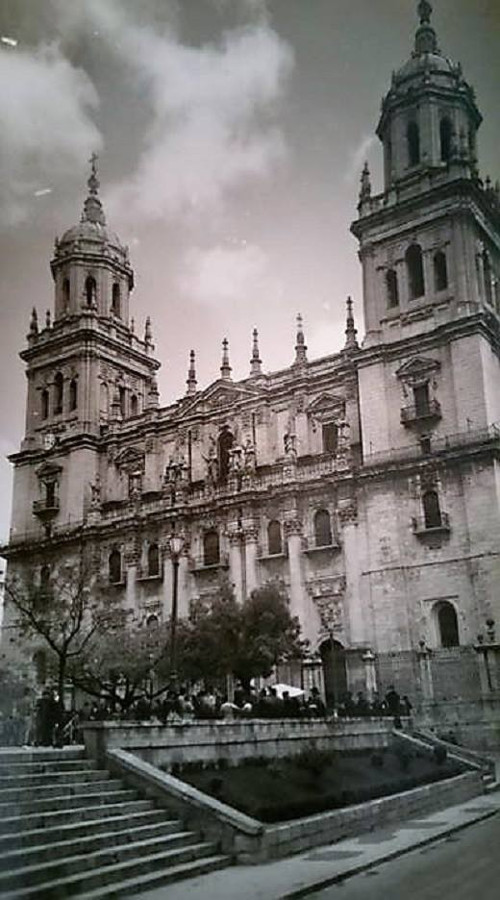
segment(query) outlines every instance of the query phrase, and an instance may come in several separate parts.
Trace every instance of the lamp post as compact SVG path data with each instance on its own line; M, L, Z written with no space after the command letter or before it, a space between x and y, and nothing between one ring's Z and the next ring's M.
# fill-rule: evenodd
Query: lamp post
M177 677L176 652L177 623L178 613L178 580L179 558L182 551L184 542L182 537L174 534L170 540L170 551L172 560L173 568L172 608L171 612L170 629L170 670L171 682L175 686Z

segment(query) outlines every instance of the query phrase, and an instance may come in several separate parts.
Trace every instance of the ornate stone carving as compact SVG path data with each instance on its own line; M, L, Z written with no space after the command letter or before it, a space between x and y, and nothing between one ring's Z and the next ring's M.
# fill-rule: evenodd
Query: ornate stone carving
M358 511L357 502L356 498L350 498L339 501L337 511L339 522L342 526L344 526L357 523Z
M336 576L312 582L308 586L309 592L312 597L319 614L322 629L331 633L336 630L342 630L343 624L343 602L345 593L346 581L344 576Z
M298 518L291 518L285 520L284 524L284 528L285 534L287 538L295 535L302 536L303 528L302 521Z

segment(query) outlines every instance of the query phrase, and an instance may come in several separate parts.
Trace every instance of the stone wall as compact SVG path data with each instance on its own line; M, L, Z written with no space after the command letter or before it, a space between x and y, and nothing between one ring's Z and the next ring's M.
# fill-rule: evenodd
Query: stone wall
M312 740L318 749L355 750L388 746L393 720L367 718L356 720L315 719L311 720L296 719L276 720L257 719L249 720L184 721L178 724L156 725L151 723L105 722L89 722L84 725L84 742L89 755L100 762L104 761L107 751L116 748L129 750L142 759L156 766L171 768L173 764L199 761L210 762L223 759L230 764L236 764L244 759L260 757L273 758L291 756L301 752Z
M266 825L234 809L126 751L116 749L109 751L105 761L111 771L137 788L156 803L179 816L186 827L202 833L206 840L216 840L223 852L231 854L236 862L253 863L282 857L400 821L466 801L482 793L481 777L476 771L401 793L345 808L274 825Z

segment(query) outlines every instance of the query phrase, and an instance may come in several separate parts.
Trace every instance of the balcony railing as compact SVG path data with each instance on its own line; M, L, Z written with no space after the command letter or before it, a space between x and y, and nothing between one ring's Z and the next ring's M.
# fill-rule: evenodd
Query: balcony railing
M42 520L54 517L60 510L59 498L53 497L54 498L37 500L33 501L32 508L33 514Z
M480 429L470 429L438 438L432 437L430 441L430 447L426 447L425 454L420 443L415 443L405 447L393 448L378 452L369 453L364 455L363 463L364 467L374 466L398 462L412 461L425 456L435 456L461 449L492 446L500 449L500 426L493 424L486 428Z
M449 533L450 527L449 515L442 511L438 517L433 518L422 516L412 518L412 531L418 536L423 536L436 533Z
M331 535L329 542L321 543L317 543L315 536L307 536L304 540L304 552L308 554L318 553L327 551L336 552L341 548L335 535Z
M441 408L439 402L434 399L429 399L426 404L412 404L401 409L401 423L406 426L411 425L420 421L436 420L441 418Z
M212 561L210 557L206 558L203 556L190 556L189 569L194 572L206 572L229 568L229 557L226 553L220 555L219 559Z

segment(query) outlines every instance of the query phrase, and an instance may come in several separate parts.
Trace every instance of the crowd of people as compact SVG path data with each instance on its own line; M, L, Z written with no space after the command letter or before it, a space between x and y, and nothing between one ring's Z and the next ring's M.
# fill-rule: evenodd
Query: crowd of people
M355 697L348 691L333 709L327 709L316 686L309 693L299 692L292 696L291 691L284 690L280 693L273 687L265 687L260 690L237 688L233 700L216 690L201 690L195 693L184 690L171 690L151 700L143 696L125 709L104 700L84 702L79 710L63 711L52 688L46 688L25 715L9 716L0 721L0 743L9 746L31 745L45 747L76 743L82 740L81 723L87 721L102 721L112 719L163 724L200 719L291 718L312 718L330 715L348 718L392 716L395 727L401 727L401 718L411 715L412 705L407 696L401 697L392 685L383 697L376 694L369 700L361 690Z
M392 684L383 697L375 692L370 701L362 691L358 692L355 698L351 692L346 692L337 708L338 716L349 718L358 717L372 717L391 716L394 720L394 724L400 727L402 717L410 717L413 707L407 695L401 697Z

